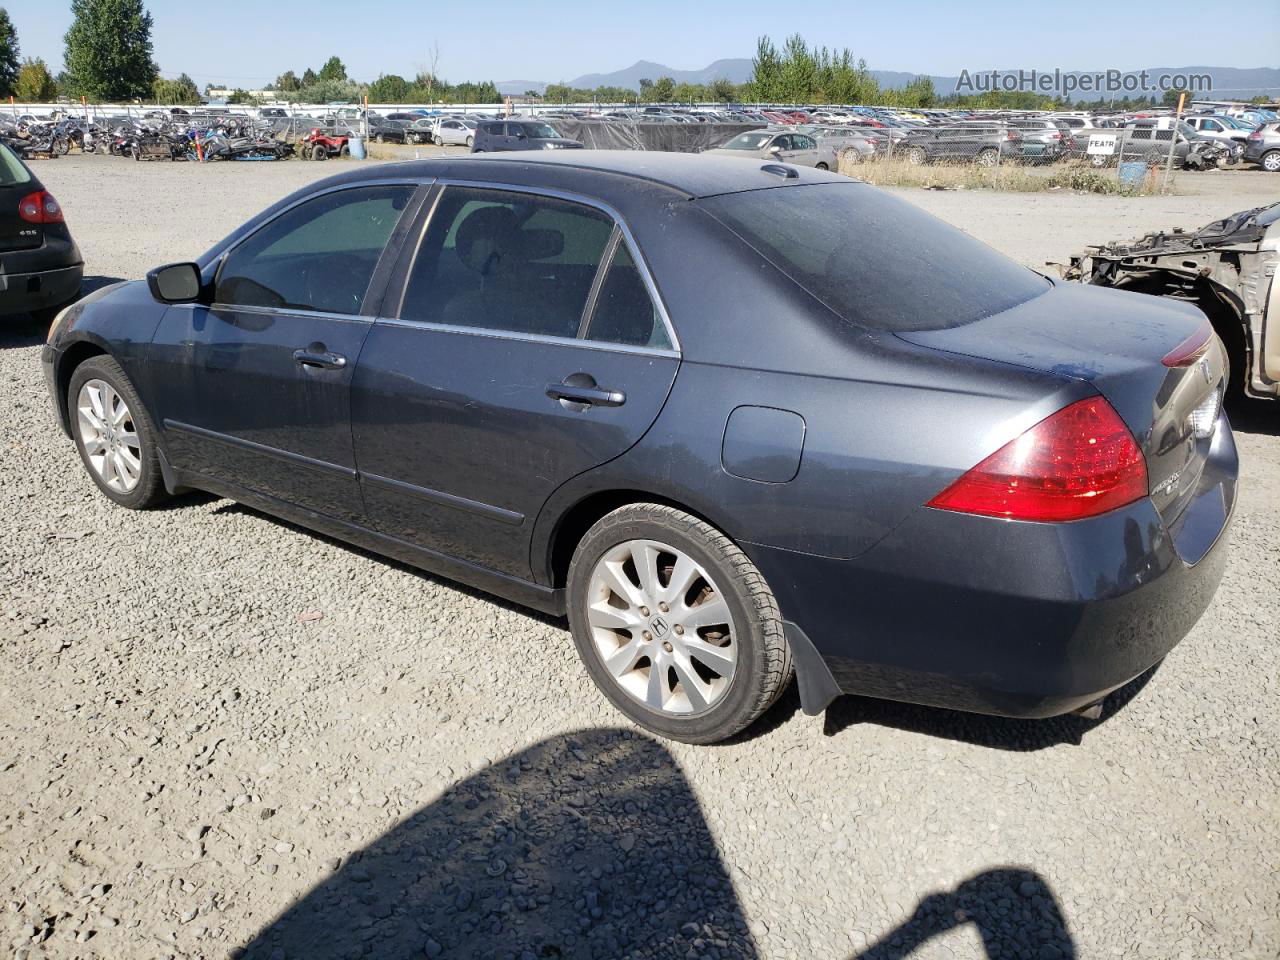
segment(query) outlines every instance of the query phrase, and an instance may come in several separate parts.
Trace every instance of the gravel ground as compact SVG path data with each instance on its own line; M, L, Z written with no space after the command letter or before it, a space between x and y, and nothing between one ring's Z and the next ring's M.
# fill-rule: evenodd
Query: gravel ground
M0 330L0 407L7 410L0 475L0 946L16 957L346 957L979 958L1274 958L1280 950L1280 726L1275 705L1280 689L1280 409L1238 410L1243 476L1230 565L1212 608L1160 669L1111 698L1104 720L1004 721L845 697L822 718L804 718L792 692L746 738L714 749L659 743L623 724L588 683L563 623L539 617L220 500L192 495L159 512L127 513L98 495L51 418L37 363L41 330L10 320ZM194 256L271 200L340 166L297 163L195 167L71 157L38 168L65 208L93 276L136 278L154 264ZM914 201L1031 265L1064 258L1084 243L1181 223L1190 226L1275 197L1280 179L1236 171L1180 181L1199 194L1142 199L904 191Z

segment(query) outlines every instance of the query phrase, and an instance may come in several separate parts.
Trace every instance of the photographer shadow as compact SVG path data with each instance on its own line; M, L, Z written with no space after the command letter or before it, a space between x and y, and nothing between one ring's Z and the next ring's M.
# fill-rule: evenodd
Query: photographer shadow
M339 870L266 928L238 954L254 960L321 960L351 957L456 957L575 958L680 957L713 946L721 957L758 957L726 869L690 786L667 749L642 734L615 729L594 729L549 739L509 757L446 789L439 797L343 863Z
M341 864L340 868L231 955L248 960L327 960L339 958L610 958L760 958L769 951L754 941L723 860L691 787L666 747L638 732L605 728L553 737L508 757L447 788L440 796ZM950 891L926 896L908 919L853 960L894 960L966 923L977 928L988 958L1072 959L1076 954L1056 899L1036 872L1011 867L986 870Z

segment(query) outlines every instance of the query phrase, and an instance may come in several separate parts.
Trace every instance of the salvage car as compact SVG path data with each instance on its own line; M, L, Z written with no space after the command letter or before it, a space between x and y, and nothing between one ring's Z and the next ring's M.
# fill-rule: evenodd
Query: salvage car
M1280 398L1280 329L1270 330L1270 323L1280 323L1280 285L1275 279L1280 259L1280 203L1242 211L1190 232L1182 229L1149 233L1137 240L1088 247L1084 253L1071 257L1063 275L1069 280L1161 296L1195 305L1208 317L1225 346L1230 361L1230 383L1235 391L1257 398Z
M818 713L841 691L1025 718L1096 709L1101 697L1160 662L1206 609L1223 569L1238 468L1232 432L1219 407L1227 359L1201 313L1189 305L1046 279L891 194L835 174L778 163L635 150L428 159L360 169L309 186L263 211L201 257L95 293L59 315L41 357L59 421L100 493L123 508L153 507L181 489L203 489L551 614L566 616L587 672L617 709L650 731L690 742L717 742L746 727L781 694L794 670L804 711ZM493 658L540 655L495 643Z
M752 160L763 159L773 159L787 163L808 166L821 170L833 169L838 165L835 147L820 144L814 137L804 133L781 132L772 130L759 130L739 134L718 147L704 151L702 156L727 157Z
M563 137L550 125L544 122L508 120L504 121L483 121L478 123L472 135L472 153L515 151L582 149L584 144L580 141Z
M1268 172L1280 172L1280 123L1271 123L1260 126L1248 135L1244 153L1242 158L1245 162L1256 163Z
M61 308L78 297L83 277L83 260L66 224L62 208L22 159L6 146L0 143L0 308L0 317L29 312L38 322L50 322Z

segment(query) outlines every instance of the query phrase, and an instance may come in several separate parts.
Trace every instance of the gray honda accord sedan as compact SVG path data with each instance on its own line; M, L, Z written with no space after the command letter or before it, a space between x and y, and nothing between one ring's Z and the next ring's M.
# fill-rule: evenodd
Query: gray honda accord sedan
M902 201L863 183L787 164L665 154L588 152L434 160L359 168L301 190L258 215L197 261L156 268L146 280L100 290L58 315L42 357L57 414L95 485L117 505L143 509L182 489L200 488L568 620L581 659L604 695L637 724L674 739L712 743L747 727L796 675L804 711L815 714L843 692L1009 716L1044 717L1085 709L1162 659L1204 612L1220 578L1236 492L1237 454L1221 404L1227 370L1221 343L1196 309L1141 295L1054 283ZM492 656L529 656L497 646Z

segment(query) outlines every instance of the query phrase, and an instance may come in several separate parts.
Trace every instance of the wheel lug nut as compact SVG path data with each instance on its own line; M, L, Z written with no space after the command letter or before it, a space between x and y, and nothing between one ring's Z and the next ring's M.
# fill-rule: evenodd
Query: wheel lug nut
M650 617L650 612L648 607L642 606L640 610L642 616L646 617Z
M647 641L652 641L652 636L650 632L646 630L642 632L643 639Z
M659 602L659 610L664 613L669 612L669 608L668 604L664 602Z
M678 623L674 628L674 632L679 635L684 635L684 627Z
M668 642L664 642L663 647L665 651L669 653L673 651L672 645Z

